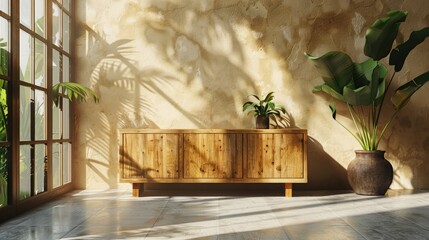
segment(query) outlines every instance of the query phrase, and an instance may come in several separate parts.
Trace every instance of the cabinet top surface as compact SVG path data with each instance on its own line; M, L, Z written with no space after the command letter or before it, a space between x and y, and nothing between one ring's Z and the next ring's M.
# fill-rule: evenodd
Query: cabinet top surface
M307 133L307 129L293 128L286 128L282 129L119 129L120 133Z

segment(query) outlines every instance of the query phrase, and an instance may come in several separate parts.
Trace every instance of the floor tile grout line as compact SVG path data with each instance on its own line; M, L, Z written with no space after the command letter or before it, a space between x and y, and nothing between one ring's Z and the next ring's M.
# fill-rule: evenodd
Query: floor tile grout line
M402 216L397 216L400 218L406 220L411 223L416 225L424 229L429 230L429 226L426 226L420 225L418 221L415 221L417 222L411 220L407 218ZM390 209L385 206L381 205L383 206L380 206L386 210L386 212L399 211L404 209L398 209L394 210Z
M173 197L171 196L169 196L165 202L165 203L160 212L153 223L150 228L145 235L143 239L147 239L147 237L156 224L160 218L161 216L164 212L166 208L166 207L170 201Z
M287 238L287 240L292 240L292 239L289 235L285 229L285 227L280 221L277 215L275 214L274 214L273 210L272 205L267 203L266 198L264 198L264 202L269 206L270 212L275 218L277 222L281 228L283 233L284 233Z
M402 219L402 220L407 222L410 226L413 225L414 225L426 230L429 230L429 228L421 225L417 222L415 222L405 217L401 216L395 216L398 218ZM389 209L383 206L380 206L386 211L380 212L375 212L371 213L379 216L383 216L383 213L389 213L400 210L402 209L395 210ZM343 217L336 214L339 218L340 218L347 224L351 226Z
M372 240L370 239L369 239L354 227L349 223L341 216L336 212L331 209L328 209L338 218L336 219L341 219L341 221L345 223L347 227L348 226L349 227L358 234L364 239L367 240ZM322 205L323 203L319 198L318 200Z
M332 227L339 231L346 231L358 238L367 240L385 233L394 239L397 235L388 234L389 220L400 229L409 230L415 230L416 234L405 236L421 236L428 233L428 226L423 226L428 216L427 212L428 206L425 201L429 195L417 199L424 202L416 204L416 197L398 198L383 198L375 200L367 199L371 204L342 204L342 198L329 199L325 198L301 199L293 199L289 201L264 197L247 202L243 207L245 215L250 213L246 209L255 207L266 208L268 214L266 219L276 220L271 223L272 227L278 224L283 230L277 229L277 234L285 234L285 239L293 240L295 235L293 231L289 234L284 226L294 226L294 220L289 224L287 220L282 226L282 214L275 209L280 205L284 205L286 210L294 206L305 206L312 203L319 203L317 209L324 210L314 214L326 214L321 218L314 219L304 211L302 220L295 224L303 224L304 228L313 221L319 226L323 226L325 220L336 219L344 223L343 228ZM76 198L68 201L61 201L50 205L40 211L42 222L37 220L33 223L29 222L28 225L37 227L38 223L42 223L39 229L34 229L43 233L45 226L45 217L50 217L49 212L55 212L55 219L59 217L57 213L67 214L75 220L69 222L73 224L59 226L62 228L48 233L52 236L64 238L68 237L73 238L77 232L76 238L88 236L89 232L75 230L79 227L92 226L89 219L93 216L101 216L100 212L110 209L121 211L122 204L123 199L132 206L151 208L152 199L147 200L129 199L128 194L114 195L108 198L91 197L87 199ZM140 233L140 237L146 239L159 236L160 223L166 218L167 211L181 205L175 203L182 203L184 199L171 196L158 199L154 199L157 207L156 211L141 216L150 216L150 220ZM224 234L226 238L245 236L249 232L238 228L233 231L220 229L220 220L222 216L222 210L224 206L228 207L228 203L223 202L220 197L216 197L214 204L208 204L203 195L194 199L199 203L195 205L211 209L207 216L217 215L212 219L217 221L217 229L210 234L203 232L195 235L196 239L207 237L211 239L221 239ZM121 229L120 232L113 231L101 232L102 236L116 236L123 231L127 233L128 229ZM372 220L375 226L380 226L379 231L370 232L365 228L372 226ZM258 234L259 228L250 227L248 231ZM181 239L187 236L176 232L173 236ZM106 203L110 205L91 204L93 200L100 200L102 204ZM356 198L360 198L349 195L344 197L344 200ZM240 204L243 200L238 201L234 198L231 204ZM30 213L28 218L37 217L37 213ZM55 220L50 226L53 228L59 223ZM115 226L122 228L123 224L119 221ZM133 230L138 230L139 226L133 226ZM288 212L285 212L285 217L289 216ZM95 230L95 235L101 230ZM258 210L252 209L251 213ZM326 203L330 206L326 208ZM193 208L193 204L188 205Z
M371 240L371 238L368 238L363 234L356 228L351 224L344 219L342 218L344 217L339 216L344 222L361 235L366 239L369 240ZM410 226L417 226L422 228L426 230L429 230L429 229L426 228L410 220L400 216L397 217L408 222ZM371 213L373 214L381 216L383 216L384 215L378 212L374 212L376 213ZM386 213L387 212L390 210L386 209Z
M352 225L347 222L341 217L340 217L347 225L348 226L361 236L365 239L368 240L372 240L370 239L369 239L362 233Z
M70 233L76 229L80 226L81 226L81 224L85 222L90 218L93 216L86 216L82 221L72 228L62 236L61 237L60 239L62 239ZM106 208L107 207L102 207L104 208L100 208L95 214L97 214L101 212L102 210Z

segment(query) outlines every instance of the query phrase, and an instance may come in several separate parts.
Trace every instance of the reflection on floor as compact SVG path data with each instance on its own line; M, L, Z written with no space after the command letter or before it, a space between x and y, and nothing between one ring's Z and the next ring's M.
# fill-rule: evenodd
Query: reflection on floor
M131 197L131 193L124 190L113 191L77 191L0 225L0 239L207 239L363 239L429 239L429 192L389 191L386 197L376 197L360 196L352 193L304 192L290 199L279 196L159 196L149 196L138 198Z

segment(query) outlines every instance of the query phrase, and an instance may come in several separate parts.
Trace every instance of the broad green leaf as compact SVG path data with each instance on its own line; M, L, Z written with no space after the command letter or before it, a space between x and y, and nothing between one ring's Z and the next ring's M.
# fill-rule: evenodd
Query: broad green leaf
M257 115L265 115L264 106L260 105L256 105L255 103L255 107Z
M247 101L249 102L244 103L242 108L243 112L247 110L249 108L254 106L253 102Z
M390 65L394 65L395 71L397 72L401 70L407 57L411 51L412 50L418 45L424 41L428 36L429 38L429 26L418 31L414 31L410 34L410 38L405 42L399 45L395 48L392 51L390 55L389 62Z
M348 87L344 87L344 96L345 102L351 105L367 105L371 103L371 91L369 86L365 86L356 89L352 89Z
M378 64L374 69L373 71L371 80L369 84L370 92L370 103L372 103L376 98L377 97L379 88L378 88L380 77L381 72L380 67Z
M263 114L266 115L267 115L267 114L269 110L269 103L264 103L263 106L264 106L263 109Z
M7 46L7 42L3 42L4 40L4 38L0 38L0 48L5 48Z
M322 92L323 92L343 102L345 102L343 95L340 94L336 91L326 84L324 84L314 87L313 92L313 93Z
M59 99L59 86L60 88L59 84L57 84L52 87L53 99L54 104L58 107Z
M260 98L256 95L250 95L254 97L258 100L259 102L260 100Z
M412 95L426 83L429 81L429 71L404 84L397 89L396 90L391 99L391 101L396 109L398 110L404 107L408 102Z
M0 48L0 75L8 76L9 60L9 52L6 50L2 48Z
M387 73L387 68L383 65L376 62L372 60L369 60L359 64L354 64L355 69L354 74L355 78L348 85L343 87L343 96L334 91L328 86L324 84L315 87L312 92L322 91L339 100L346 103L353 105L368 105L375 101L378 97L383 95L385 90L384 83L385 85L384 79Z
M332 51L334 52L329 52L319 57L312 56L306 52L305 54L309 59L314 61L315 65L322 77L324 81L331 89L335 91L341 95L343 90L344 86L348 85L353 79L353 63L351 59L347 54L336 51Z
M334 103L332 102L330 102L329 105L330 111L331 109L333 119L336 119L336 107Z
M375 100L375 104L378 106L381 102L386 90L386 77L388 72L387 67L380 63L379 64L380 69L379 67L380 72L379 77L378 88L377 95Z
M371 60L373 59L369 59L361 63L354 63L354 67L353 78L354 88L359 88L369 84L369 82L372 78L372 76L374 69L377 65L377 61Z
M7 204L7 182L5 178L0 173L0 207L6 206Z
M261 101L265 102L269 102L273 100L274 98L274 94L273 96L274 92L269 92L271 93L268 93L264 100Z
M318 85L313 88L312 92L315 93L322 92L322 86L327 84L324 84L326 83L319 85Z
M405 21L408 13L401 11L390 11L386 16L379 19L374 22L371 27L367 29L365 38L366 40L364 50L365 55L377 61L385 57L390 53L393 43L397 36L400 24Z
M62 82L64 83L60 83L56 84L52 87L54 104L58 107L59 101L61 94L65 96L71 101L75 100L82 101L86 101L86 99L88 95L92 96L95 102L96 102L100 101L96 93L92 90L80 84L71 82Z

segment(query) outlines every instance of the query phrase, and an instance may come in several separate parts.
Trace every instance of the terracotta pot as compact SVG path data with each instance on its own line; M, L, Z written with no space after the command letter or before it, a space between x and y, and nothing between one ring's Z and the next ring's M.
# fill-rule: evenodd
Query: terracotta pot
M269 117L267 116L257 116L256 119L256 129L269 129Z
M358 194L365 195L384 195L387 191L393 179L393 170L392 166L389 161L384 158L385 151L367 151L359 150L355 152L356 156L354 160L350 163L347 169L348 177L349 182L354 192Z

